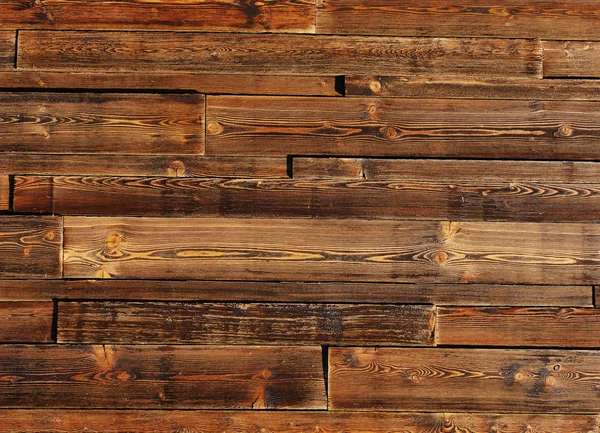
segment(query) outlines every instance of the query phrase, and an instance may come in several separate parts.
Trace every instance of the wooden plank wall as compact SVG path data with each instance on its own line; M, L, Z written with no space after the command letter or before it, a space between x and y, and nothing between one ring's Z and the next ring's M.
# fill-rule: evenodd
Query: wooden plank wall
M600 0L495 1L401 0L97 0L0 0L0 432L220 432L593 433L600 429L600 230Z

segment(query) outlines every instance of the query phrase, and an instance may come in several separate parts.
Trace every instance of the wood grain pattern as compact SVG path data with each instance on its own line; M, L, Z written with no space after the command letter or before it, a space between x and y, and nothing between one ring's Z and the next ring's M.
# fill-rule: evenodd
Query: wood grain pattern
M419 411L434 407L442 407L448 411L556 412L597 413L598 389L600 385L600 351L449 349L351 348L329 348L329 398L330 408L336 410L392 410Z
M423 305L361 304L294 304L204 303L200 304L121 302L60 302L58 308L58 343L173 344L234 344L283 345L353 345L424 346L431 345L433 341L434 312L432 306Z
M21 343L43 343L52 341L52 330L54 302L0 302L0 342L4 343L8 342Z
M196 94L103 94L81 93L0 93L0 152L69 153L166 153L203 154L203 123L204 97Z
M365 433L388 433L393 430L405 433L486 433L498 431L504 433L521 433L527 431L539 433L594 433L599 427L597 415L503 414L446 413L442 414L426 413L333 412L317 411L205 411L108 410L0 410L4 421L0 428L0 433L13 433L17 431L24 433L79 433L83 431L101 431L107 433L136 432L145 433L149 431L174 433L183 431L193 433L220 433L225 431L246 432L256 432L265 431L281 433L301 433L317 431L332 433L360 432Z
M362 98L300 98L224 96L209 96L207 100L206 153L210 155L319 155L483 158L488 159L571 159L576 160L597 159L600 154L595 144L599 136L600 103L573 101L438 100Z
M593 307L592 286L561 286L474 284L422 284L354 283L263 282L251 281L182 281L101 279L97 280L38 280L34 282L25 280L0 280L0 300L11 301L47 301L52 299L69 300L94 300L181 301L245 302L374 303L494 306L568 306Z
M0 175L0 210L8 210L10 205L10 186L9 177L7 176Z
M6 408L112 408L116 406L126 408L291 409L324 409L326 405L320 347L196 346L133 346L7 345L0 348L0 406Z
M14 69L15 65L16 43L16 31L10 31L0 30L0 71Z
M346 220L207 218L103 218L65 217L64 273L66 278L181 279L308 281L433 282L445 283L458 282L520 284L593 284L600 276L597 264L600 260L600 254L595 246L600 240L600 228L594 224L561 224Z
M544 77L551 77L555 78L570 77L600 78L600 43L596 42L556 41L544 41L543 73Z
M97 30L113 29L136 30L154 29L159 30L231 31L242 32L314 32L315 5L313 0L272 0L241 2L230 0L187 0L183 2L175 0L119 0L115 1L97 0L92 2L79 0L44 0L40 2L31 2L19 0L3 0L0 4L0 26L4 28L88 29Z
M531 40L442 39L428 39L291 35L172 33L156 32L54 32L25 30L19 33L18 67L22 70L123 72L124 71L175 72L257 74L337 75L375 73L386 75L415 75L423 72L456 75L466 74L484 77L541 77L541 43Z
M62 278L62 219L57 217L0 216L0 278Z
M449 307L438 309L438 320L436 330L436 341L442 345L495 346L572 347L583 347L596 348L600 346L600 311L593 309L563 308L494 308L490 307L468 308Z
M392 0L318 0L317 33L419 36L457 36L566 39L585 39L598 36L597 30L600 23L600 3L596 0L577 2L566 0L550 0L529 3L510 0L496 0L492 2L465 1L458 3L447 0L435 0L424 3L418 0L404 0L400 2Z

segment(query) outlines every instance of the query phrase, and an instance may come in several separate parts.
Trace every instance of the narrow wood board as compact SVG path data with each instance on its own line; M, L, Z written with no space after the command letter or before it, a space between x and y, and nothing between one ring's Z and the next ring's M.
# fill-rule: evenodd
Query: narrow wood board
M10 185L9 176L0 175L0 210L8 210L10 206Z
M593 224L560 224L343 220L322 219L162 218L103 218L65 217L64 274L66 278L177 279L308 281L421 282L453 283L460 282L513 284L594 284L600 277L600 254L594 246L600 242L600 226Z
M377 156L481 158L490 159L562 159L583 160L600 158L598 143L600 114L600 103L575 101L460 100L438 99L431 100L376 98L307 98L220 96L209 96L207 100L206 155L310 155Z
M438 320L436 330L436 341L440 345L492 346L566 347L595 348L600 347L600 311L595 309L567 308L505 308L483 307L478 308L452 307L438 308Z
M18 343L43 343L53 341L52 334L54 302L0 302L0 342L5 343L9 342Z
M468 411L574 413L598 413L598 388L600 384L600 351L515 350L465 349L329 348L329 408L335 410L387 410L424 411L433 408L443 408L447 411Z
M317 32L328 34L353 34L415 36L455 36L566 39L584 39L598 37L597 29L600 24L600 1L593 0L580 3L567 0L548 0L543 2L521 3L510 0L498 0L482 3L474 0L458 3L447 0L433 0L424 4L418 0L404 0L400 2L393 0L318 0L317 21Z
M0 408L106 408L259 409L326 409L326 401L320 347L200 346L182 346L32 345L7 345L0 348Z
M484 77L541 77L542 48L538 40L448 39L425 39L353 36L331 36L260 34L231 34L143 32L56 32L25 30L19 33L18 68L22 70L85 72L93 71L108 72L138 71L142 72L193 72L197 73L335 75L375 73L385 75L416 75L421 73L453 75L470 75Z
M62 278L62 218L45 216L40 217L22 216L0 216L0 278Z
M600 42L555 41L544 41L543 73L544 77L561 78L571 77L600 78Z
M16 31L8 31L0 30L0 71L14 69L15 65L16 45Z
M204 96L195 94L125 94L63 93L0 93L0 152L65 153L164 153L203 154L204 132L203 116L204 110Z
M328 283L235 281L184 281L99 279L101 280L0 280L0 300L15 301L79 300L83 299L96 300L242 302L376 303L493 306L566 306L593 307L592 286L563 286L472 284L430 284L352 283L334 282Z
M187 0L183 2L175 0L149 0L135 1L119 0L115 1L47 0L40 2L25 2L18 0L3 0L0 4L0 26L4 28L27 29L27 28L108 30L114 29L131 30L176 30L255 32L289 32L312 33L315 29L315 7L314 0L269 0L258 2L238 2L231 0Z
M327 412L323 411L235 411L121 410L0 410L0 415L4 420L0 428L0 433L13 433L17 431L24 433L79 433L85 431L101 431L106 433L137 432L194 432L221 433L225 431L246 432L258 432L263 431L287 433L300 433L320 431L331 433L346 433L350 432L377 433L401 432L412 433L430 432L435 433L487 433L491 432L516 433L530 431L538 433L588 433L597 431L599 427L598 418L594 415L510 414L432 413Z

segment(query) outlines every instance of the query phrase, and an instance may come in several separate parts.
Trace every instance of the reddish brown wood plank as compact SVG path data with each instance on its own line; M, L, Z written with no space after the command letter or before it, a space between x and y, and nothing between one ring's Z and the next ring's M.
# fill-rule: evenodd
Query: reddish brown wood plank
M540 2L519 2L512 0L496 0L492 2L469 1L455 2L448 0L431 0L425 3L419 0L404 0L400 2L393 0L318 0L317 33L417 36L456 36L567 39L586 39L598 36L597 30L600 25L600 2L596 0L578 2L567 0L547 0Z
M571 77L600 78L600 42L552 41L544 41L543 76L556 78Z
M475 411L569 413L598 413L598 388L600 384L600 351L449 349L351 348L329 348L329 408L336 410L391 410L420 411L443 406L446 411Z
M62 218L56 217L0 216L0 278L62 278Z
M496 308L488 307L472 308L447 307L438 309L438 320L436 330L436 340L438 344L447 345L492 346L525 346L548 347L584 347L595 348L600 346L600 311L593 309L563 308Z
M313 155L441 157L500 159L571 159L575 160L596 159L600 157L599 147L595 145L599 138L600 102L568 101L464 100L434 99L430 100L390 98L309 98L209 96L207 100L206 153L210 155Z
M1 74L3 70L7 70L14 69L15 65L16 45L16 31L8 31L0 30L0 73Z
M10 186L9 177L0 175L0 210L8 210L10 203Z
M146 32L55 32L26 30L19 33L18 67L22 70L123 72L128 71L218 73L224 74L329 75L362 74L374 72L384 75L416 75L422 73L452 75L473 75L483 77L541 77L541 43L533 40L443 39L424 39L353 36L328 36L260 34L221 34Z
M0 408L153 408L262 409L326 409L326 401L320 347L200 346L133 346L8 345L0 347Z
M332 433L360 432L365 433L388 433L392 431L411 433L429 432L434 433L487 433L491 432L516 433L530 431L538 433L591 433L599 428L598 418L594 415L578 415L461 413L457 414L353 412L299 411L184 411L170 410L166 411L106 410L1 410L0 415L4 420L0 428L0 433L13 433L17 431L24 433L79 433L85 431L101 431L107 433L136 432L145 433L151 431L170 432L174 433L179 431L194 432L221 433L225 431L246 432L257 432L264 431L286 433L301 433L317 431Z
M8 342L31 343L42 343L52 341L52 335L53 313L54 306L53 302L0 302L0 342L4 343Z
M46 93L0 93L0 152L71 153L166 153L203 154L204 133L203 128L204 96L195 94L138 94Z
M84 29L99 30L112 29L135 30L175 30L257 32L289 32L312 33L315 29L315 7L314 0L264 0L260 2L239 2L232 0L151 0L132 1L124 0L109 1L105 0L86 1L76 0L44 0L40 2L31 2L24 0L3 0L0 4L0 27L7 28Z

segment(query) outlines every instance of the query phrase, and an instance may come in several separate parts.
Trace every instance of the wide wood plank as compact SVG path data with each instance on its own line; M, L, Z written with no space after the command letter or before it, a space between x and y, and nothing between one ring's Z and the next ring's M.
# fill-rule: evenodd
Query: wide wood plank
M16 31L10 31L0 30L0 71L14 69L15 65L16 45Z
M541 43L533 40L435 39L291 35L173 33L141 32L55 32L26 30L19 33L18 67L22 70L122 72L126 71L173 72L178 71L202 73L334 75L375 73L393 75L414 75L426 72L430 74L461 75L465 74L483 77L541 77Z
M118 408L297 409L324 409L326 404L320 347L200 346L131 346L8 345L0 347L0 408Z
M314 155L434 157L452 157L498 159L598 159L600 155L599 146L595 146L599 136L600 103L575 101L444 100L360 98L300 98L227 96L209 96L207 100L206 153L210 155Z
M378 35L507 37L562 39L584 39L598 36L597 30L600 25L600 2L596 0L577 2L570 0L548 0L541 2L519 2L512 0L497 0L490 2L465 1L458 3L447 0L432 0L424 4L421 0L404 0L400 2L393 0L318 0L317 33L361 34Z
M0 210L8 210L10 205L10 186L9 177L7 176L0 175Z
M0 302L0 342L4 343L8 342L31 343L42 343L52 341L52 330L54 302Z
M313 304L252 304L246 303L226 304L204 303L200 304L121 302L60 302L58 308L58 343L105 343L128 344L164 343L177 344L234 344L295 345L351 345L426 346L432 344L435 319L432 306L423 305Z
M516 433L530 431L538 433L588 433L596 431L599 427L597 415L514 414L432 413L329 412L323 411L233 411L119 410L0 410L0 415L4 420L0 428L0 433L12 433L16 431L24 433L79 433L85 431L101 431L107 433L136 432L145 433L150 431L175 433L180 431L191 432L221 433L225 431L246 432L263 432L300 433L322 431L333 433L361 432L366 433L388 433L392 431L411 433L431 432L440 433L487 433L491 432Z
M203 128L204 96L195 94L107 94L77 93L0 93L0 152L67 153L164 153L203 154L204 133Z
M99 30L108 29L141 30L151 29L162 30L174 30L257 32L314 32L315 8L314 0L266 0L259 2L239 2L231 0L188 0L184 2L175 0L110 1L106 0L85 1L77 0L44 0L40 2L31 2L19 0L3 0L0 4L0 27L7 28L86 29Z
M329 408L336 410L392 410L421 411L442 407L448 411L549 412L598 413L598 388L600 384L600 351L453 349L345 348L329 348Z
M180 301L257 302L382 303L493 306L570 306L593 307L592 286L507 285L487 284L424 284L358 283L259 282L255 281L173 281L151 280L120 280L102 279L95 280L0 280L0 300L17 301L41 301L54 299L69 300L97 300Z
M600 226L593 224L562 224L344 220L319 219L149 218L101 218L65 217L64 273L66 278L178 279L309 281L434 282L508 283L513 284L594 284L600 277L600 254L595 246L600 240Z
M600 346L600 311L593 309L563 308L495 308L489 307L471 308L448 307L438 309L438 320L436 330L436 340L438 344L446 345L493 346L579 347L596 348Z
M569 77L600 78L600 42L553 41L544 41L543 76L548 77L556 78Z
M54 217L0 216L0 278L60 278L62 274L62 218Z

